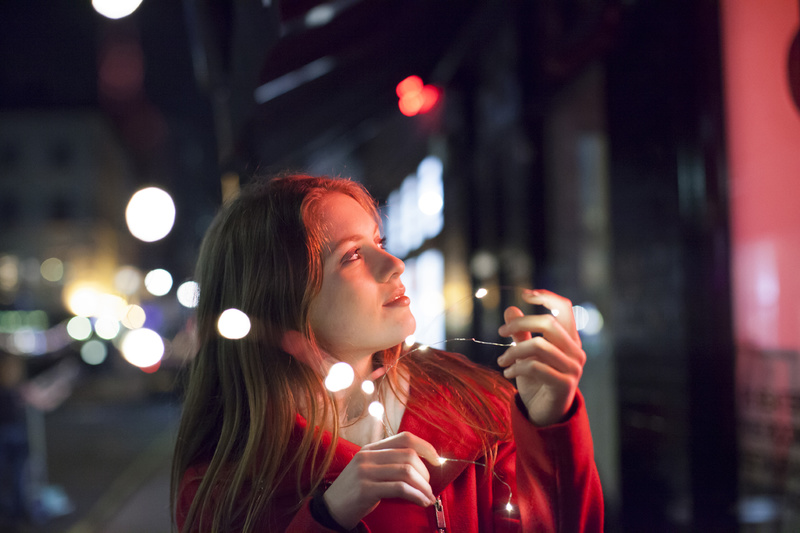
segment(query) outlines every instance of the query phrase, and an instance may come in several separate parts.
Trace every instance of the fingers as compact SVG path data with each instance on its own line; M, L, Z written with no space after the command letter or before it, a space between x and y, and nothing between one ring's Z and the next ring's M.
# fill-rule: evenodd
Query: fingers
M514 352L513 348L531 346L531 341L541 337L531 338L531 332L541 334L544 339L571 356L582 356L581 344L575 340L554 316L549 314L541 315L524 315L501 326L497 332L502 336L515 338L516 346L507 351ZM527 340L516 340L527 335Z
M542 290L532 291L525 290L522 297L529 303L547 307L552 313L536 315L525 315L516 307L509 307L504 314L506 323L497 330L500 335L514 338L515 345L508 349L497 361L501 367L506 367L505 376L518 375L535 367L520 367L511 372L510 366L518 366L519 362L531 358L569 376L580 376L586 360L586 354L582 349L573 314L571 301L552 292ZM533 332L542 336L531 337Z
M518 308L514 306L510 306L505 310L504 315L505 324L507 325L514 322L517 319L524 317L524 313ZM513 328L506 336L510 335L515 343L522 342L531 338L531 331L518 328Z
M423 458L432 464L439 465L439 456L437 451L430 443L419 437L409 432L402 432L382 440L365 446L361 450L380 450L398 448L408 448L414 451L419 457Z
M424 507L432 505L435 501L429 481L431 475L420 457L424 457L434 464L438 464L438 455L430 443L408 432L404 432L381 441L364 446L354 457L325 492L324 497L330 513L337 522L347 529L351 529L365 516L374 509L383 498L401 498Z
M362 450L362 458L368 454L370 463L378 466L395 465L406 465L414 469L427 482L430 478L429 471L415 451L409 448L404 448L400 449L376 450Z
M363 490L366 496L378 499L389 498L402 498L423 506L431 505L435 500L429 481L429 476L426 468L420 471L417 467L407 463L397 463L377 464L372 462L370 458L357 456L354 458L361 478Z
M426 441L409 432L403 432L364 447L353 459L360 462L363 467L361 474L367 479L376 482L390 482L381 489L391 491L391 496L387 493L378 497L402 497L423 505L428 505L434 500L431 488L429 484L430 476L429 470L422 461L422 457L432 465L440 465L439 457L434 447ZM407 493L402 487L404 483L414 490Z
M515 367L522 361L530 359L540 362L564 374L581 376L585 360L585 353L579 349L574 351L566 352L559 348L544 337L537 337L512 347L499 357L497 361L499 366L506 368L505 374L508 379L512 377L508 371ZM515 373L520 373L518 368Z
M572 302L568 299L553 292L541 289L535 290L524 290L522 294L523 299L527 302L534 305L542 305L549 309L572 339L580 344L580 337L578 333L577 328L572 309Z

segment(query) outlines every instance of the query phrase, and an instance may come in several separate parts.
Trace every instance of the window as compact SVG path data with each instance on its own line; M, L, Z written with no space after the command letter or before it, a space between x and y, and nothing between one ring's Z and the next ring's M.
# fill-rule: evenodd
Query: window
M389 195L386 208L386 231L388 251L405 261L406 269L402 278L411 301L411 310L417 321L416 341L428 344L435 344L445 340L444 293L444 259L441 251L434 248L420 250L427 241L435 237L442 231L444 221L443 214L443 164L437 156L427 156L418 166L416 173L406 177L400 187Z

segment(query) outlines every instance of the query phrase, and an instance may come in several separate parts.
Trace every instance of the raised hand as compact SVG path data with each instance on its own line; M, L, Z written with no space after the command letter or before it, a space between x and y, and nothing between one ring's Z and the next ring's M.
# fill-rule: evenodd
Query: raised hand
M501 336L512 337L516 344L508 349L498 360L498 364L504 368L504 375L510 379L515 379L519 394L528 411L530 421L539 426L546 426L563 420L573 402L586 359L574 319L571 301L547 290L525 291L522 298L530 304L543 305L553 313L538 315L524 315L520 309L514 306L507 308L504 314L505 322L498 331Z
M433 465L439 465L438 453L430 443L408 432L403 432L386 439L364 446L355 456L325 493L324 498L331 516L345 529L353 529L362 518L371 512L383 498L402 498L424 507L431 505L436 501L429 483L430 475L421 457Z

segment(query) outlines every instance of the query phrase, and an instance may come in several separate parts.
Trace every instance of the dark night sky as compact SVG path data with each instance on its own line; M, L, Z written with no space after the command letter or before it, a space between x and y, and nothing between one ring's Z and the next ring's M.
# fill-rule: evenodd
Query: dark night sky
M94 111L106 117L123 145L133 169L131 186L158 185L167 189L175 198L179 213L172 237L186 249L187 261L219 202L217 151L209 99L195 82L182 0L145 0L133 15L115 22L96 13L88 0L7 0L0 3L0 112L49 111ZM136 93L115 101L103 93L98 73L102 58L113 43L128 43L140 50L144 72ZM158 250L169 243L151 246L156 256L175 254L175 241L168 250Z
M96 14L89 1L59 0L12 0L0 3L0 104L3 109L73 106L94 106L98 105L97 76L98 56L106 40L119 34L139 39L144 54L146 71L145 84L148 98L168 113L191 114L201 97L195 88L182 2L178 0L145 0L137 11L128 18L115 21Z

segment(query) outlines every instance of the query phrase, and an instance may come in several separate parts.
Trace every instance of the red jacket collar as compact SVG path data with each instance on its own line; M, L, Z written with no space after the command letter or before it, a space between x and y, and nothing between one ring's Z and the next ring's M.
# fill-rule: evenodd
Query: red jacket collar
M398 432L408 431L434 445L440 456L451 460L442 465L429 465L430 483L434 494L438 495L467 468L482 456L480 440L473 429L463 422L457 412L452 411L452 415L446 418L433 416L420 396L412 379L408 401L408 406L403 415ZM355 454L360 450L359 446L343 438L339 438L332 463L325 477L325 481L332 482L350 462ZM289 446L296 445L302 437L302 433L307 425L307 421L298 413L296 420L295 432ZM323 431L320 455L325 453L331 445L332 437L330 431ZM449 396L445 390L441 401L452 406ZM304 470L309 469L307 464Z

